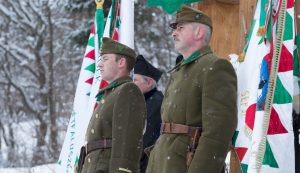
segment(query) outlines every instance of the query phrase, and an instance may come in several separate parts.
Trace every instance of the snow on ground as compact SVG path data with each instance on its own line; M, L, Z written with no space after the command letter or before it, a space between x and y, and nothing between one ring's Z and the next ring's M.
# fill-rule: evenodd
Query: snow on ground
M0 173L58 173L56 165L58 164L46 164L48 165L43 165L30 168L0 168Z
M59 173L58 170L57 164L53 163L54 164L48 164L34 167L30 168L0 168L0 173ZM226 172L229 171L229 166L228 168L230 158L230 154L228 154L225 163L226 161L227 167Z

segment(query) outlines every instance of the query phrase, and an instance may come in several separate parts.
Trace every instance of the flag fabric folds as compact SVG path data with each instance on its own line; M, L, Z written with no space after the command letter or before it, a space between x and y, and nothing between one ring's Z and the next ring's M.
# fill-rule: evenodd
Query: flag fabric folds
M238 126L233 139L233 144L240 160L241 164L241 168L244 173L262 172L291 173L295 172L294 143L293 128L292 124L293 96L299 93L299 69L297 63L297 52L295 44L296 40L295 32L294 11L294 0L258 0L251 30L249 34L248 42L244 50L244 61L240 63L237 70L238 80Z
M101 78L99 68L96 63L100 61L100 57L98 56L101 45L101 41L104 31L104 17L103 8L104 0L95 0L96 5L95 18L94 24L92 27L84 56L80 73L77 86L73 107L72 115L71 115L67 131L63 145L58 162L57 168L59 172L64 173L74 173L74 165L78 162L80 151L81 146L85 145L85 135L88 124L92 114L94 110L97 106L97 98L95 97L100 88L107 86L107 83Z
M104 19L103 8L104 0L95 0L96 5L95 20L92 28L90 34L78 81L73 107L73 111L69 123L65 139L58 162L58 171L61 173L74 173L74 165L78 162L80 149L85 143L85 135L87 127L93 112L98 105L101 96L96 98L98 91L108 85L106 81L102 80L99 67L96 65L100 62L99 52L101 45L101 41L103 36L112 38L128 46L133 48L134 20L134 0L128 0L124 1L116 0L112 0L112 5L105 25Z

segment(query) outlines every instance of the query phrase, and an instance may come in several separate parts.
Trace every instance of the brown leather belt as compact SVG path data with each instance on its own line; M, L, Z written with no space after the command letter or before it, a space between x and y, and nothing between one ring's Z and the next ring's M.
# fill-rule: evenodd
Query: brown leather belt
M87 155L91 152L98 149L104 149L111 148L112 146L112 140L110 139L103 139L99 140L93 141L88 142L85 146L82 146L80 150L80 154L78 162L78 167L77 171L80 173L82 170L84 162L86 155Z
M112 140L110 139L100 139L102 140L92 141L88 142L85 146L86 152L86 154L88 154L93 151L99 149L104 149L111 148L112 146Z
M201 135L202 129L201 127L195 127L181 124L169 123L162 123L161 126L161 134L181 134L188 135L190 138L190 144L189 144L186 156L186 164L188 167L191 163L197 147L198 145L198 141Z
M202 130L201 127L195 127L181 124L169 123L162 123L161 126L160 133L163 134L185 134L191 136L191 137L198 133L200 133L200 135Z

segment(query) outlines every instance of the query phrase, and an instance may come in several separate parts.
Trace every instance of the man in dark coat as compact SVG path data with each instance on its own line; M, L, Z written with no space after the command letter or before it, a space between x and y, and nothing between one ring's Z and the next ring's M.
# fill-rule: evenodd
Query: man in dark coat
M142 150L142 139L143 131L146 115L146 107L144 98L138 87L134 84L129 76L129 73L135 64L135 52L130 48L109 38L103 38L101 52L100 50L101 60L99 64L102 78L110 84L101 90L97 95L98 99L100 96L100 101L99 105L94 112L89 123L86 134L86 148L82 150L79 162L79 172L84 173L139 173L140 158Z
M141 54L137 58L136 63L134 67L134 83L137 85L144 95L146 102L147 111L147 115L146 130L143 137L143 149L152 146L156 141L159 136L160 130L161 120L161 116L160 111L163 98L162 92L157 89L157 84L162 74L162 72L149 63ZM148 161L148 156L143 152L141 159L140 170L141 173L145 173Z
M210 40L213 27L210 17L198 10L185 6L176 13L176 21L170 25L174 30L172 34L176 50L185 58L180 62L171 70L170 78L166 88L161 110L162 118L161 134L151 152L147 168L146 173L220 173L225 163L225 159L235 130L237 125L237 80L235 72L230 62L224 59L218 58L212 51L208 45Z

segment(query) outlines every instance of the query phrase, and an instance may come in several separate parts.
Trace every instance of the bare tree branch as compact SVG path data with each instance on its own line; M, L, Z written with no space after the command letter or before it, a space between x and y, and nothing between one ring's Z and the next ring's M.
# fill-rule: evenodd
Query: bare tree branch
M26 107L33 113L39 113L36 110L36 106L30 101L31 100L27 98L24 90L15 83L11 78L7 69L7 68L4 67L4 71L5 75L6 78L9 83L10 84L17 90L18 90L21 95L22 99L22 100Z
M4 49L14 60L27 70L36 78L38 78L39 77L33 69L29 66L27 65L29 64L23 63L23 61L19 58L22 57L27 57L27 59L30 59L26 56L28 55L23 54L23 52L18 51L16 52L22 55L19 56L15 55L15 54L7 49L8 48L0 44L0 47Z

